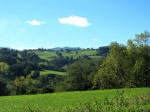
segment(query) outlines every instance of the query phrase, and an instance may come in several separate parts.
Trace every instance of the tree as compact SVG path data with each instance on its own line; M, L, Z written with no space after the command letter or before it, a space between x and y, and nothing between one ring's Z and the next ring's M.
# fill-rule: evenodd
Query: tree
M92 86L92 84L90 78L92 77L90 77L95 69L96 67L96 65L90 60L86 59L82 58L84 59L80 59L73 63L74 64L69 65L68 70L68 77L67 75L64 81L65 82L60 82L64 84L64 87L62 87L64 90L69 91L84 90L90 89Z
M142 33L138 35L138 34L136 35L134 40L129 40L128 43L128 53L130 61L130 64L129 64L131 68L131 77L132 81L136 87L143 86L150 86L149 79L150 81L150 34L146 31Z
M76 51L76 56L78 53L78 51Z
M20 95L26 94L26 88L25 81L25 77L23 76L19 76L21 77L16 77L15 82L14 80L14 84L16 88L16 94L18 95L22 94Z
M0 96L8 95L7 83L6 82L3 78L0 77Z
M97 51L96 55L100 56L104 56L108 54L110 49L109 48L108 46L102 46L104 47L99 47L99 49Z
M32 78L35 79L39 77L40 75L40 71L36 70L37 71L34 71Z
M98 71L97 75L95 75L94 82L93 80L95 86L98 86L96 87L102 89L119 88L124 87L127 79L126 78L128 75L128 69L126 60L127 58L127 50L126 46L123 45L116 42L114 42L110 44L110 51L106 59L105 59L103 63L100 67Z
M17 57L18 59L17 55L17 51L8 49L9 48L2 48L4 49L0 49L0 55L1 53L0 60L2 62L4 62L10 64L8 65L12 65L16 63L17 63Z
M57 56L62 57L62 53L61 53L58 51L56 51L56 55L59 55Z
M0 76L5 77L7 77L6 74L8 70L9 67L7 63L3 62L0 62Z
M8 64L4 62L0 62L0 72L4 72L8 70Z
M100 67L98 72L93 81L95 85L96 86L101 89L110 88L130 87L149 87L150 85L150 81L149 83L150 77L150 35L146 30L145 32L138 35L136 35L134 40L128 40L127 46L114 42L110 44L110 50L108 55L101 66Z
M66 53L70 53L72 51L70 49L66 49Z

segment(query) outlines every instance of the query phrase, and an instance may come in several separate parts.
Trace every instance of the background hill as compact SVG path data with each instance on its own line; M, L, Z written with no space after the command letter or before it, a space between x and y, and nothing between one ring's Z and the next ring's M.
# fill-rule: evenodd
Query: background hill
M73 57L73 59L75 59L79 57L83 57L86 56L92 58L97 58L101 57L96 55L97 51L95 49L93 50L88 49L82 50L70 50L69 48L67 52L66 50L64 51L65 50L61 51L63 50L57 51L32 51L35 53L41 58L49 61L57 57L59 57L59 53L63 54L61 55L65 57L67 56L69 57Z

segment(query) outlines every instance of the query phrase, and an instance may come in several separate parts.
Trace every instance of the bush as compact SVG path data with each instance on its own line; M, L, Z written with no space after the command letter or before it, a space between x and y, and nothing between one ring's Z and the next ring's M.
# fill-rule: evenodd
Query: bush
M6 82L3 78L0 77L0 96L3 96L8 95L7 83Z

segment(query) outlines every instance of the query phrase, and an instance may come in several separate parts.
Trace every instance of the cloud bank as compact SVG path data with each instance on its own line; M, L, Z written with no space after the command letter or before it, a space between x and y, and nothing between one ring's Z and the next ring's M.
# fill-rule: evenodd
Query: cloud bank
M45 21L40 21L42 22L35 20L31 20L33 21L26 21L26 23L32 25L37 26L43 24L45 24Z
M70 16L66 18L58 18L58 21L63 24L74 25L80 27L86 27L90 25L90 24L87 19L82 17L76 16Z

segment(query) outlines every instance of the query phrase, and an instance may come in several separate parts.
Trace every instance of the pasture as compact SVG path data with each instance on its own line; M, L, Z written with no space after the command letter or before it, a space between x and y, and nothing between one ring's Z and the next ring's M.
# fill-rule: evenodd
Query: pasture
M52 75L50 74L55 75L66 75L66 73L64 72L55 71L51 70L42 70L44 71L40 71L40 76L47 75Z
M47 112L51 111L55 112L56 111L60 112L64 110L64 112L73 109L77 109L77 107L78 107L83 110L84 108L89 110L90 108L91 110L93 105L94 107L94 102L100 101L102 103L101 107L109 106L104 103L106 102L105 100L111 99L116 96L116 93L117 91L122 92L123 89L111 89L109 90L104 90L86 91L67 92L61 93L44 94L30 95L12 96L8 96L0 97L0 111L3 112L35 112L39 111L42 112ZM146 93L150 93L150 88L133 88L127 89L127 87L124 91L123 97L119 97L120 101L124 98L128 98L131 101L139 96L140 96ZM140 106L140 108L147 108L147 110L149 110L150 104L150 97L145 104ZM131 105L131 107L139 108L136 105ZM124 102L125 100L121 101ZM108 100L107 103L109 103Z
M96 50L91 50L87 49L89 50L81 50L75 51L71 51L68 53L65 51L61 51L59 52L63 55L61 56L67 57L65 56L72 57L75 59L78 57L86 56L85 55L90 57L91 58L98 58L101 56L96 56ZM49 61L59 56L56 54L56 51L33 51L42 59L44 59Z

